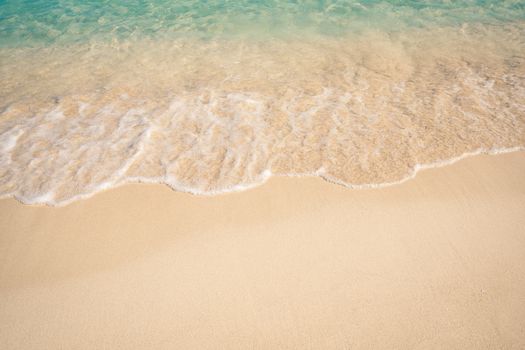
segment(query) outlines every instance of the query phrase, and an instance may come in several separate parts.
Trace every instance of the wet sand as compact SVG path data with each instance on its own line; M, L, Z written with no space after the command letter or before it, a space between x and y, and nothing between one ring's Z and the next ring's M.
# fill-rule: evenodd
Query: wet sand
M422 171L411 181L383 189L352 190L314 178L274 177L264 185L248 191L208 197L175 192L162 185L127 185L60 208L25 206L12 199L0 200L0 349L420 349L525 349L525 151L501 155L472 157L446 167Z

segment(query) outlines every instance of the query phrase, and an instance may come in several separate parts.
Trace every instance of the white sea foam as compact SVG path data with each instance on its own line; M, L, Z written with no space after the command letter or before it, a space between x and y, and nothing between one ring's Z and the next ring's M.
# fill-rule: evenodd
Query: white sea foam
M429 30L391 35L374 32L355 36L303 40L247 42L235 40L212 42L189 39L178 42L142 41L87 48L83 45L42 49L0 49L4 85L0 89L0 197L14 197L27 204L64 205L107 189L134 182L163 183L178 191L207 195L244 190L262 184L272 176L319 176L328 181L352 188L373 188L400 183L414 177L419 170L449 164L467 156L523 150L525 145L525 59L521 56L525 49L525 31L522 23L487 33L474 28Z
M178 192L188 193L193 195L206 196L212 196L249 190L265 184L272 176L303 177L320 177L329 182L338 185L357 190L372 189L377 189L401 184L415 178L421 169L422 170L442 167L453 164L463 159L484 154L493 155L509 153L521 151L525 151L525 147L512 147L514 148L492 149L488 150L482 149L472 152L468 152L456 157L445 160L427 164L416 164L412 172L404 178L394 182L359 184L344 183L337 179L326 175L322 169L311 173L306 173L272 174L270 170L265 170L257 182L246 184L238 184L231 187L219 190L205 192L195 188L188 187L179 183L175 178L149 178L135 177L125 178L118 182L114 183L105 182L100 184L93 191L88 193L78 194L66 200L56 201L53 193L47 193L38 197L28 198L11 194L0 195L0 199L12 197L23 203L28 205L41 204L57 207L65 206L77 201L90 198L99 193L109 189L120 187L125 185L142 183L147 184L156 184L165 185Z

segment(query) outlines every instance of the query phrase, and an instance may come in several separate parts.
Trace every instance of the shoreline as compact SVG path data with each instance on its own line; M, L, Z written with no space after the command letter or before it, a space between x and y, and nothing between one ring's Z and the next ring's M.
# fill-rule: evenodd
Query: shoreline
M69 199L61 202L53 202L41 201L41 197L33 200L25 200L13 194L0 195L0 200L9 199L13 199L24 205L34 206L61 207L67 206L75 202L89 199L103 192L119 188L124 186L145 184L166 186L175 192L184 193L202 197L208 197L248 191L264 185L270 180L275 177L308 178L319 178L331 184L343 187L350 190L380 189L400 185L408 181L415 179L421 171L431 169L446 167L468 158L486 155L491 156L525 151L525 146L513 146L515 147L485 149L481 148L473 151L467 152L455 157L430 163L418 163L414 166L412 171L403 178L393 182L364 184L360 185L352 184L347 184L337 179L324 174L321 170L311 173L272 174L270 170L263 171L263 178L258 182L250 184L241 184L228 189L219 191L203 192L193 189L187 189L173 185L166 180L143 178L130 178L119 183L105 186L101 189L90 193L76 195Z

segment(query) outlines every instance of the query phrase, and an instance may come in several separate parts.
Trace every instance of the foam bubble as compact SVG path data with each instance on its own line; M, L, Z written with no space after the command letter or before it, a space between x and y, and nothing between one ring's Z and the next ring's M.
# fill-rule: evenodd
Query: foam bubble
M106 189L132 182L164 183L176 190L206 195L247 189L262 184L273 175L297 175L320 176L329 181L353 188L377 187L401 182L414 176L420 169L447 164L472 154L503 152L522 149L525 145L525 60L520 58L525 46L525 28L521 22L487 31L473 25L460 29L448 28L413 30L394 34L374 31L341 37L251 41L237 40L139 40L116 44L82 44L44 48L0 49L3 82L0 94L0 196L17 198L23 202L63 205Z

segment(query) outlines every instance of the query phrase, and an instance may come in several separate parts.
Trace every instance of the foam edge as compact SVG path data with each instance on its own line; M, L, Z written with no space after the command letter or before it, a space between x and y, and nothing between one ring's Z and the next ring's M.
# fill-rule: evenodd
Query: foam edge
M465 158L481 155L495 155L523 151L525 151L525 146L517 146L506 148L480 148L476 150L464 153L456 157L451 158L430 163L416 164L408 175L397 181L380 183L358 184L346 183L336 178L326 174L322 168L312 173L296 173L274 174L269 170L264 171L256 182L241 184L219 190L209 191L203 191L198 189L185 187L175 179L136 177L129 177L112 184L105 182L102 187L92 192L79 194L63 201L55 201L47 194L31 199L25 198L14 193L0 195L0 199L13 198L25 205L56 207L64 207L74 202L90 198L101 192L111 189L117 188L125 185L142 183L149 184L163 184L178 192L186 193L198 196L211 196L244 191L263 185L273 176L302 177L319 177L330 183L343 186L350 189L377 189L401 184L415 178L420 170L442 167L453 164Z

